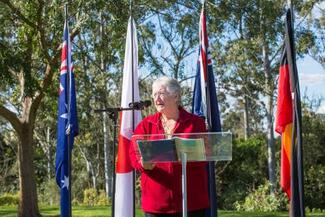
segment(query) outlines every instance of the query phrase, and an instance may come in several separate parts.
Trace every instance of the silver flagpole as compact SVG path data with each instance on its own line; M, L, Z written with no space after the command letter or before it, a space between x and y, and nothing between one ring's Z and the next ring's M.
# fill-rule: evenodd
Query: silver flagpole
M68 112L68 128L70 128L70 121L71 115L70 111L71 103L71 95L70 97L71 89L71 67L70 63L71 57L69 57L70 42L70 38L68 38L67 39L67 47L66 51L67 65L67 84L66 82L68 92L66 96L68 99L67 114ZM68 183L69 181L68 190L68 200L69 216L72 217L71 194L72 196L71 191L72 187L71 186L72 182L71 163L71 145L70 140L71 134L69 129L66 129L67 138L68 154L68 174L69 178ZM68 32L68 36L70 37L68 26L68 3L66 3L65 6L65 21L67 26L66 27Z
M182 169L182 209L183 213L182 215L183 217L187 217L187 184L187 175L186 171L187 163L187 155L186 153L182 153L181 157Z
M132 77L132 103L134 103L134 78L134 46L133 39L134 41L133 34L133 28L134 22L133 24L132 7L132 0L129 1L129 6L131 21L131 53ZM132 171L133 183L132 189L133 195L133 217L135 217L135 188L136 178L136 174L135 170ZM135 112L133 109L132 114L132 132L134 131L135 127Z

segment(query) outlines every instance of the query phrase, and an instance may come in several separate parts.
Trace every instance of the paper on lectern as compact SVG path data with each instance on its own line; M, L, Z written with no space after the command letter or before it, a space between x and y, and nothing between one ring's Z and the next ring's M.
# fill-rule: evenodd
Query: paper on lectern
M169 139L151 140L137 140L137 144L141 155L144 162L166 162L181 161L181 154L186 153L188 161L202 161L206 160L205 148L204 139L200 138L193 139L177 137L174 137Z

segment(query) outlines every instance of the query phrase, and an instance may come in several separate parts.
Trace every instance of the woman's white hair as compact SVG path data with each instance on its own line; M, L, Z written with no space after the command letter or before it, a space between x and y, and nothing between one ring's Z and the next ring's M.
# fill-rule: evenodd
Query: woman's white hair
M177 95L178 97L178 101L180 101L181 97L181 88L179 82L175 79L170 77L164 76L162 76L154 81L152 85L152 89L154 89L154 87L159 86L159 85L164 86L169 94Z

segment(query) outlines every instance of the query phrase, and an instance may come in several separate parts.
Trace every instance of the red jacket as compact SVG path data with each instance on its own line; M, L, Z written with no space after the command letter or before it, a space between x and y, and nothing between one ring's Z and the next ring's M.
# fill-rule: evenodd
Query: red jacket
M132 164L135 169L141 172L142 209L146 212L159 213L173 213L182 211L182 200L181 167L181 163L176 162L172 163L157 163L153 170L144 170L137 156L133 147L132 146L130 153ZM206 165L206 162L189 162L187 165L187 197L188 211L203 209L209 207L208 186ZM176 124L174 133L184 133L205 132L206 128L204 120L197 116L189 113L180 107L179 110L179 118ZM147 117L140 122L134 132L135 135L154 134L164 134L164 132L161 121L161 113L155 113L155 114Z

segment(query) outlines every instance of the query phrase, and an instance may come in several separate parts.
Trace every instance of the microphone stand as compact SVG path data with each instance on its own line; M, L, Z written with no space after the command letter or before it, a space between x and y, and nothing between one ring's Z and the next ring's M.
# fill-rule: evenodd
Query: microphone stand
M115 200L116 180L116 175L115 171L116 157L115 148L117 141L116 136L117 126L118 112L122 111L135 110L141 110L145 108L145 106L137 106L133 107L126 108L118 107L112 107L101 109L94 110L94 112L99 113L105 112L108 113L109 118L113 121L114 130L113 131L113 162L112 166L113 174L113 184L112 199L112 203L111 216L114 217L115 211Z

